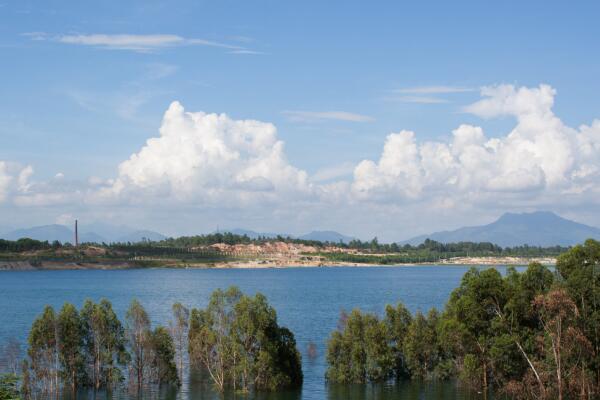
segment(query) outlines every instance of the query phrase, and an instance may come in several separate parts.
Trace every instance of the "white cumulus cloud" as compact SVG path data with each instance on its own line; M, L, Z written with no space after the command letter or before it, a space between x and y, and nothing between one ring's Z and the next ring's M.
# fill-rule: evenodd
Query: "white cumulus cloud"
M4 202L21 193L26 193L29 189L31 185L29 179L33 173L33 169L30 165L26 166L23 166L17 163L9 162L0 160L0 203Z
M142 149L120 164L118 177L100 192L103 197L116 199L165 198L177 201L224 205L230 203L243 204L256 200L266 201L308 195L313 191L306 173L290 165L286 160L283 142L277 138L275 125L253 120L234 120L224 114L209 114L201 112L186 112L180 102L173 102L164 115L159 137L149 139Z
M509 193L513 196L530 197L534 195L560 195L566 193L595 193L594 183L600 184L600 121L594 121L591 126L583 126L578 130L566 126L552 111L556 91L547 84L534 88L501 85L483 88L481 92L483 99L465 108L468 112L484 118L490 118L509 115L516 119L516 126L504 136L496 138L487 137L480 126L462 125L453 131L451 140L446 142L427 141L419 144L413 131L404 131L390 134L387 138L379 161L364 160L355 168L352 191L358 198L375 201L379 199L401 201L405 199L421 199L470 197L471 199Z

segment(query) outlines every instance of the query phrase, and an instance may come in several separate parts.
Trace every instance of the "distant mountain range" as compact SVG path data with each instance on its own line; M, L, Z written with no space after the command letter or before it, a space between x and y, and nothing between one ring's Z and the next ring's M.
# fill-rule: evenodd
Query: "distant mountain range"
M79 227L79 240L81 243L88 242L94 242L98 243L107 242L138 242L145 239L154 241L158 241L166 238L165 236L157 232L146 230L140 230L131 228L124 226L114 226L107 224L91 224L93 225ZM42 241L46 240L51 242L57 240L63 243L69 242L74 243L74 231L67 226L56 224L52 224L22 229L12 230L4 233L0 231L0 238L11 240L16 240L22 238L29 238ZM91 230L92 226L98 228L98 232Z
M490 242L503 247L512 247L522 245L542 246L546 247L558 245L569 246L581 243L589 238L600 239L600 229L563 218L551 212L540 211L531 213L505 213L496 221L486 225L479 226L465 227L450 231L437 232L425 235L421 235L402 242L414 245L421 244L426 238L444 243L452 243L464 241L475 242Z
M155 231L135 229L125 226L102 223L93 223L88 225L80 224L78 228L80 243L91 242L99 243L122 242L138 242L143 240L160 241L167 237ZM33 239L51 242L57 240L63 243L74 243L74 231L69 227L57 224L52 224L22 229L4 231L0 230L0 238L10 240L16 240L27 237ZM246 235L253 239L261 237L274 238L278 236L287 237L292 237L304 240L313 240L336 243L340 242L347 243L354 239L334 231L315 231L299 236L266 232L259 232L243 229L230 229L221 232L230 232L239 235Z
M600 229L563 218L551 212L535 212L531 213L505 213L496 221L486 225L465 227L454 230L437 232L418 236L402 242L414 245L418 245L428 238L443 243L452 243L464 241L475 242L490 242L503 247L512 247L521 245L544 246L569 246L581 243L589 238L600 239ZM124 226L101 223L95 223L87 225L81 224L79 228L79 242L138 242L144 239L158 241L167 237L155 231L137 229ZM0 231L0 238L11 240L27 237L38 240L74 242L74 234L72 228L62 225L55 224L12 230L6 232ZM275 238L279 235L285 237L293 237L298 239L337 243L348 243L355 238L333 231L314 231L300 236L256 231L242 229L230 229L225 231L255 239L259 237Z
M260 237L273 238L278 236L295 238L303 240L312 240L325 242L340 243L338 242L348 243L355 238L350 237L334 231L315 231L299 236L287 234L281 234L266 232L258 232L250 230L235 228L237 229L224 230L224 232L228 232L239 235L245 235L252 239L256 239Z

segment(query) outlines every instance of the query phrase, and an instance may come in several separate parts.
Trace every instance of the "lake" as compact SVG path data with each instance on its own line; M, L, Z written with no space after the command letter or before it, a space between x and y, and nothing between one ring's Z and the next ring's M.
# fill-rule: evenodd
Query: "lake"
M168 269L33 271L0 272L0 344L12 336L24 342L32 322L47 303L59 309L66 300L80 307L87 297L97 301L103 298L109 299L120 318L124 320L125 311L133 297L139 299L151 316L154 323L168 324L172 303L180 302L190 307L205 307L213 290L235 285L249 295L261 291L277 311L279 323L293 330L303 359L304 383L301 391L258 397L273 400L296 399L364 400L369 399L393 400L416 399L472 399L480 397L461 389L453 382L433 383L405 382L381 385L357 385L351 386L326 384L324 379L326 342L331 331L336 328L340 311L358 308L381 315L386 305L401 301L413 312L419 310L425 312L432 307L443 308L452 290L459 285L461 277L471 267L463 266L431 266L298 268L272 269ZM146 397L189 399L220 398L209 389L194 383L188 378L179 392L168 391L150 394ZM311 359L306 354L310 342L317 346L317 356ZM121 393L120 398L129 396Z

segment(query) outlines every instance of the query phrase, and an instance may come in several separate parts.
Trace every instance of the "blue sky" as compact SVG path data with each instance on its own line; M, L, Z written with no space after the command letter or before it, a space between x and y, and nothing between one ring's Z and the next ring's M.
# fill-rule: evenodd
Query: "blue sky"
M561 193L578 191L551 177L547 166L542 166L544 190L533 184L525 197L521 182L509 201L490 203L488 197L469 208L432 212L432 196L400 196L387 182L376 187L378 194L386 187L386 195L355 196L337 187L334 201L318 195L291 207L289 197L269 195L269 201L250 206L246 196L221 208L222 200L207 200L205 194L215 189L192 179L198 190L182 197L169 180L169 195L146 198L143 206L123 196L100 205L68 192L95 194L87 182L119 180L141 184L119 170L119 165L141 150L149 138L157 137L166 109L175 100L189 112L226 113L233 121L256 120L275 124L277 140L283 142L286 164L306 174L315 191L333 192L320 186L339 182L362 187L355 169L364 160L378 161L389 133L413 130L416 143L451 142L454 130L463 123L484 128L486 139L507 137L514 128L518 112L472 113L465 108L482 99L481 88L505 84L532 89L548 83L555 91L552 112L567 126L575 129L600 117L600 54L597 41L600 31L596 18L600 10L597 2L423 2L281 2L269 1L247 2L125 2L1 1L0 6L0 160L10 165L3 203L4 225L19 226L56 222L72 218L109 219L177 234L211 230L215 225L297 232L308 229L336 229L361 237L377 234L391 240L438 229L488 221L503 211L548 208L584 222L597 212L597 203L583 194L567 204L553 199ZM17 175L29 165L33 169L27 193L16 187ZM230 173L238 178L249 174L247 165ZM271 182L275 194L281 192L276 178L259 176ZM466 182L460 189L461 196L474 197ZM363 221L356 214L367 208L373 217ZM583 166L571 166L560 173L568 177ZM406 187L407 176L395 174L400 186ZM461 202L452 188L444 197ZM163 204L164 216L155 216L157 204ZM61 185L60 197L48 188ZM52 202L38 200L53 193ZM23 201L23 196L36 197L36 201ZM564 157L577 160L579 152ZM596 166L595 157L585 165Z

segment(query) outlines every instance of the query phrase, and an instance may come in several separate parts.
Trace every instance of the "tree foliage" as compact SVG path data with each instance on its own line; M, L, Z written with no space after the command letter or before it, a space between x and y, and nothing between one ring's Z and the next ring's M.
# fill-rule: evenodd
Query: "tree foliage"
M109 301L103 300L97 304L87 299L79 312L74 305L66 303L57 315L52 307L46 306L43 312L33 323L29 334L28 343L27 359L23 361L21 373L21 395L26 398L59 394L67 390L75 393L78 388L109 389L124 381L126 376L124 372L129 371L129 382L139 389L146 384L180 384L175 363L175 347L169 329L159 326L152 330L149 317L140 303L134 300L126 315L126 327L119 321Z
M253 390L273 390L286 387L297 387L302 383L301 360L293 334L287 329L278 325L275 310L270 306L263 295L257 294L253 297L243 295L241 291L234 286L224 291L219 289L213 293L206 309L192 309L189 330L189 354L193 366L207 372L218 390L223 391L228 388L245 391Z
M516 399L551 399L598 398L600 386L599 350L600 296L600 243L589 239L584 245L575 247L559 257L555 273L546 267L534 262L522 274L510 267L504 277L495 269L482 270L473 268L463 276L460 286L453 291L443 313L432 310L426 315L418 311L413 317L402 305L386 307L384 319L354 310L343 325L330 335L327 357L329 367L326 374L328 380L339 382L385 381L391 377L434 378L456 377L475 389L486 391L493 388ZM387 326L386 340L382 340L380 335L366 333L380 331L380 326ZM389 353L394 363L387 363Z

